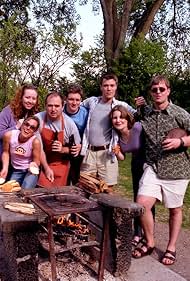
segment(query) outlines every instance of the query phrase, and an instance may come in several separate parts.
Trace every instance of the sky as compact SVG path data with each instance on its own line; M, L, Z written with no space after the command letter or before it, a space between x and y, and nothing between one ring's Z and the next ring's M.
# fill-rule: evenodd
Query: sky
M80 23L80 24L77 29L77 33L80 34L80 32L82 33L83 37L83 48L84 50L89 48L89 46L94 46L95 36L100 34L103 28L103 20L102 16L101 9L99 15L95 15L93 11L92 10L92 6L91 1L88 1L88 4L81 6L78 5L77 7L77 11L80 15L81 18Z
M81 6L77 5L76 9L81 18L80 23L77 27L78 40L79 38L80 40L80 33L82 33L83 39L82 41L83 45L82 49L84 50L88 50L90 46L95 46L95 36L100 34L102 32L103 26L103 19L101 9L99 14L97 15L96 16L92 10L92 5L90 0L89 3L85 5ZM68 79L72 79L71 75L72 71L71 66L71 62L69 61L64 65L64 69L62 70L62 74L64 74Z

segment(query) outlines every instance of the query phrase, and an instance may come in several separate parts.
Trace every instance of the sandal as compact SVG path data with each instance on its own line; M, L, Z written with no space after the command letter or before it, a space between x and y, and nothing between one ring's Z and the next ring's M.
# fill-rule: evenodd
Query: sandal
M133 238L131 243L132 243L133 246L137 247L138 244L142 242L143 238L138 236L134 236L134 238Z
M162 258L161 263L165 265L173 265L175 263L176 259L176 251L174 251L166 250ZM169 261L169 263L165 261L164 260L164 259L168 261Z
M135 248L133 252L132 253L132 257L137 259L140 258L145 257L143 256L151 255L153 251L155 248L156 247L151 247L149 246L145 243L143 243L141 247L139 247Z

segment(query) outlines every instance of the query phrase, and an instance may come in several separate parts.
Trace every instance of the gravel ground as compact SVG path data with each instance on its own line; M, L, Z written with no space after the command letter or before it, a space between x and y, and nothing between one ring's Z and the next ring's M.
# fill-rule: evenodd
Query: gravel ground
M57 275L60 281L93 281L97 280L97 276L93 271L89 269L84 265L77 261L73 260L70 256L63 257L56 262L57 268ZM182 230L177 244L177 259L174 265L170 266L169 265L169 269L177 273L183 277L188 281L190 281L190 248L189 244L190 238L190 230ZM168 239L168 225L163 223L156 223L155 231L156 249L151 256L156 260L160 260L166 248ZM51 281L51 271L50 264L46 259L42 259L39 265L39 281ZM125 277L115 277L105 270L104 275L104 281L125 281L128 279Z
M66 258L68 259L67 260L66 262L64 258L60 258L62 259L57 260L56 264L57 270L57 281L97 281L97 274L92 270L78 261L71 259ZM39 265L39 281L50 281L51 279L51 266L49 261L41 261ZM127 280L123 277L117 278L111 275L108 271L104 270L104 280L107 281L122 281ZM96 270L98 264L95 264Z

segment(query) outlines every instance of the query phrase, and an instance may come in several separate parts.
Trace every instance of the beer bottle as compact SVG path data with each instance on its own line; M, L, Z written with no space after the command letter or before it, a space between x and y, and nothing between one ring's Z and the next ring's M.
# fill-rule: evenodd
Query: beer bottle
M71 148L71 147L76 145L74 137L74 134L72 134L69 138L69 148Z

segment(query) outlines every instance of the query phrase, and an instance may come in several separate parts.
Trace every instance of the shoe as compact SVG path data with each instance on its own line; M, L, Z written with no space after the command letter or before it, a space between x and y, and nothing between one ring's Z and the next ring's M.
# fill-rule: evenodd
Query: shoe
M161 263L165 265L173 265L175 263L176 259L176 251L174 251L166 250L162 258ZM166 262L166 260L169 260L169 263Z
M143 243L141 247L137 247L133 250L135 251L132 251L132 257L137 259L140 258L145 257L143 256L151 255L153 251L155 248L156 247L151 247L149 246L145 243Z
M143 241L143 238L138 236L134 236L132 240L132 242L131 242L134 247L138 247L136 246Z

